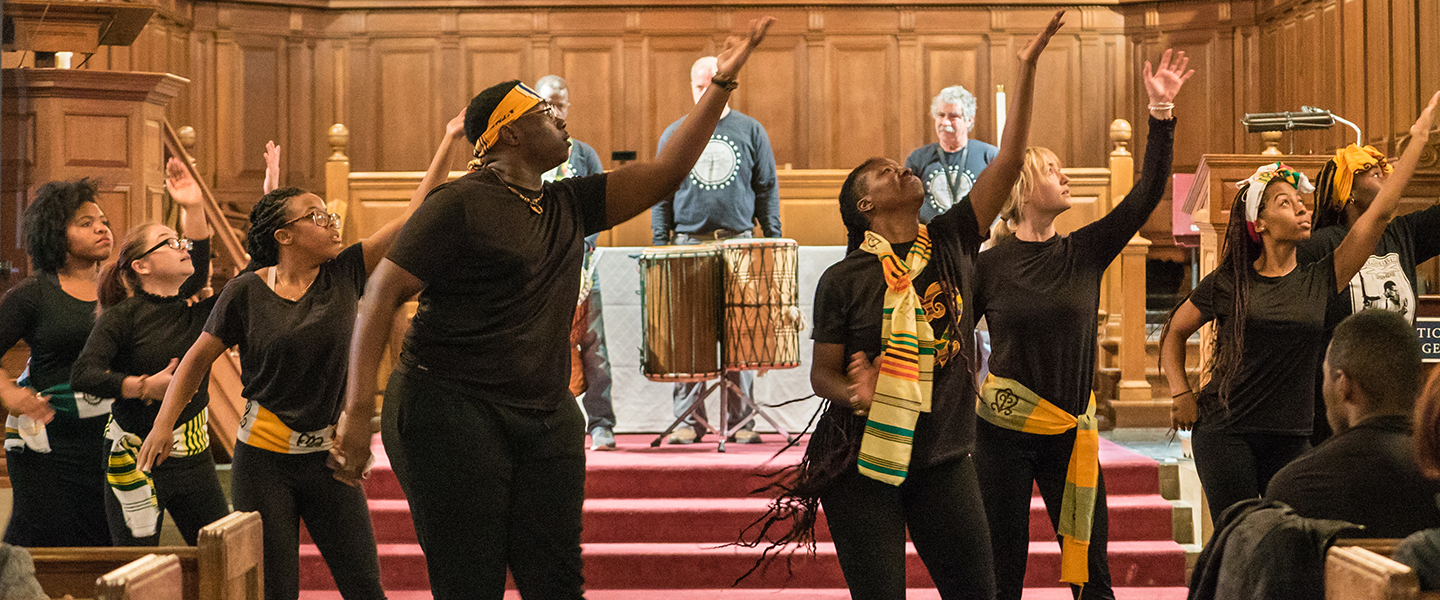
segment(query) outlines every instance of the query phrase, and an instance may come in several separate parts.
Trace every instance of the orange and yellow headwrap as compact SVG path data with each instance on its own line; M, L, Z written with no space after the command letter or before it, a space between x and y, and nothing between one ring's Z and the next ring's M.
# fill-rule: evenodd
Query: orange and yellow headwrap
M474 156L471 166L476 167L475 163L490 148L498 141L499 133L501 127L515 120L527 112L531 108L544 101L534 90L522 83L517 83L515 87L508 92L488 118L487 127L477 140L475 145Z
M1386 162L1384 154L1370 146L1359 147L1353 143L1337 151L1333 161L1336 167L1334 176L1332 198L1322 199L1333 207L1344 208L1351 200L1351 191L1355 174L1379 165L1387 175L1394 168Z

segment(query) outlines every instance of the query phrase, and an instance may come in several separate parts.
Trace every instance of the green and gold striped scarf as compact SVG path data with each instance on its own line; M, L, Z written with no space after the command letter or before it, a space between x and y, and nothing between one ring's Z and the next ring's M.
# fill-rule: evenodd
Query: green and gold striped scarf
M123 431L112 419L107 423L106 436L111 442L107 467L106 478L111 490L119 501L127 526L134 538L150 537L156 533L160 515L152 477L137 468L138 451L143 444L143 439L137 435ZM208 410L202 410L196 416L174 430L174 444L168 456L175 458L194 456L208 450Z
M921 225L916 239L904 261L894 254L890 243L877 233L867 230L862 249L878 256L887 285L884 302L884 323L882 333L882 355L874 397L859 454L858 465L861 474L892 485L900 485L908 475L915 428L920 413L930 411L933 367L936 341L913 283L928 263L931 256L931 247L926 227Z

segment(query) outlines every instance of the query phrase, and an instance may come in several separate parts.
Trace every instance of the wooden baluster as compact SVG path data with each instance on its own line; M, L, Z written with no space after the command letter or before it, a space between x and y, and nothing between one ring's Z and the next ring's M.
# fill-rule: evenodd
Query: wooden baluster
M1119 362L1121 373L1114 404L1118 414L1122 409L1134 408L1140 411L1124 410L1135 418L1124 424L1134 426L1155 426L1168 418L1168 402L1162 407L1152 397L1152 390L1147 378L1146 357L1146 263L1150 241L1137 234L1127 243L1120 256L1118 276L1112 277L1112 285L1119 283L1111 302L1118 310L1112 311L1112 323L1118 314ZM1112 198L1117 202L1134 186L1134 157L1127 147L1133 133L1131 125L1126 121L1118 119L1112 123L1110 134L1115 146L1111 153Z
M350 196L349 184L350 168L349 160L346 153L349 139L349 129L342 124L336 123L328 129L328 138L332 153L327 160L326 169L326 202L328 210L342 216L342 240L348 245L358 241L359 228L350 226L351 215L348 211Z
M1109 160L1110 181L1108 202L1104 209L1107 213L1117 205L1133 186L1134 170L1133 157L1127 146L1132 136L1132 126L1123 119L1116 119L1110 126L1110 137L1114 145ZM1102 300L1100 308L1109 315L1103 323L1102 336L1111 338L1118 336L1123 312L1121 280L1117 267L1113 265L1107 271L1102 287Z

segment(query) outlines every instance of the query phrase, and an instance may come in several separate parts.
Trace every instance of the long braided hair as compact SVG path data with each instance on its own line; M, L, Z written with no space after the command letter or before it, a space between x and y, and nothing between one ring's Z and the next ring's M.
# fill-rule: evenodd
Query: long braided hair
M1312 224L1312 230L1317 231L1330 226L1346 224L1345 206L1349 203L1344 199L1333 198L1336 192L1333 180L1338 167L1335 160L1331 159L1323 165L1314 182L1316 190L1314 194L1315 212Z
M762 567L770 557L781 555L785 546L793 546L789 555L803 548L813 552L820 497L842 476L854 468L867 422L866 418L854 415L849 407L827 401L820 411L831 411L835 418L819 420L803 459L797 464L766 474L770 482L752 493L776 496L767 512L742 531L738 545L753 547L770 542L753 567L738 579L737 583ZM978 251L954 228L930 227L932 254L928 268L935 268L938 282L945 291L939 301L945 312L945 325L935 327L937 341L951 339L965 333L961 325L963 307L955 292L961 288L963 254ZM869 191L861 176L886 159L875 157L867 160L852 171L842 185L839 197L840 213L847 232L847 255L859 249L870 226L870 218L858 208L858 203ZM972 360L965 352L954 352L945 367L962 371L951 375L973 381ZM785 521L791 522L788 531L772 536L771 531Z
M252 208L249 218L250 222L246 243L251 259L245 270L252 272L262 268L278 264L279 256L279 243L273 236L285 219L289 199L305 194L304 190L293 187L275 189L264 195Z

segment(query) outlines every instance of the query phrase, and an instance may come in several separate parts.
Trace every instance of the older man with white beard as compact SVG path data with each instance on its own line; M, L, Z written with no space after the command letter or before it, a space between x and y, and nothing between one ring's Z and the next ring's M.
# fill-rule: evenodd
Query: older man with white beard
M921 178L926 190L926 200L920 211L920 219L923 224L943 213L965 196L978 175L999 153L996 146L969 138L976 118L977 105L975 97L961 85L944 88L932 101L931 112L938 141L914 150L906 160L905 166Z

